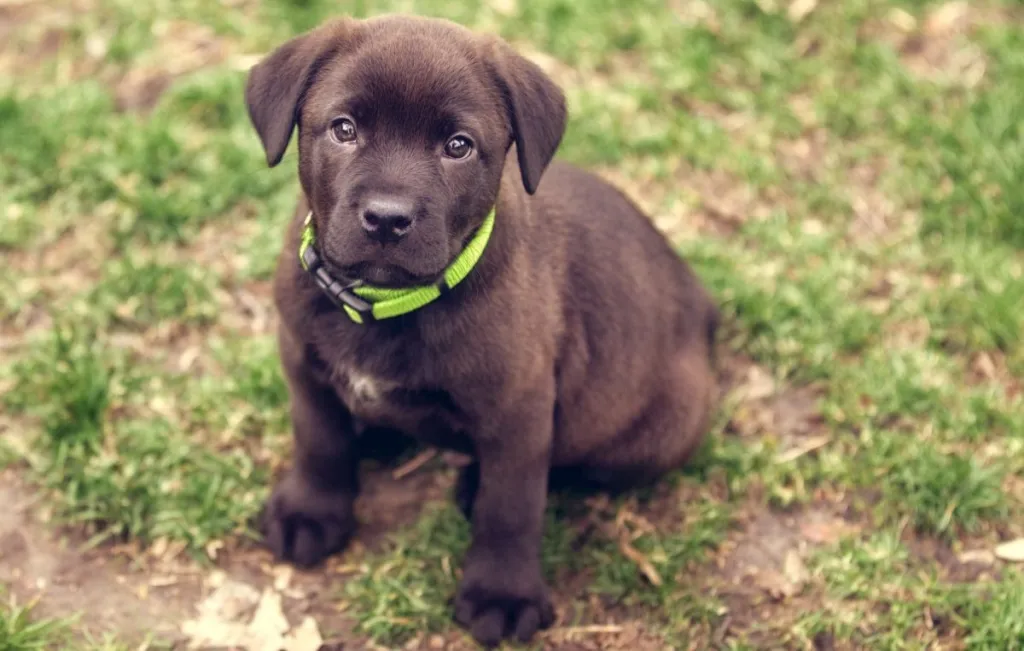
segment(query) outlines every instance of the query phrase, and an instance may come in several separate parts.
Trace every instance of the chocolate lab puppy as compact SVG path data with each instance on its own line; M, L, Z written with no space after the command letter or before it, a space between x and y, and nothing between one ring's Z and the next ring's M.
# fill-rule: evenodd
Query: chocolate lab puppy
M287 232L275 282L281 357L290 389L295 445L294 467L277 486L264 511L265 539L279 559L313 565L344 547L356 525L357 468L366 440L398 430L429 444L469 453L474 460L459 480L458 496L471 519L472 537L455 603L455 619L487 646L511 635L526 641L555 618L539 560L550 471L561 471L601 486L623 487L651 480L683 463L702 439L714 398L710 356L718 318L716 308L694 274L632 202L598 177L552 159L564 133L567 114L563 93L541 70L497 38L479 36L445 21L389 16L365 21L339 19L287 42L251 70L246 93L247 107L271 167L279 163L296 128L301 199Z

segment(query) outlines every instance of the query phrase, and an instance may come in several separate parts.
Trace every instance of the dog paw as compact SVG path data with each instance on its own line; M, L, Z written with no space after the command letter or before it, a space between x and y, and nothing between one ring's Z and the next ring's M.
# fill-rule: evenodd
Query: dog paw
M557 617L547 589L538 573L536 579L524 583L517 580L508 581L502 574L484 575L478 579L472 578L473 571L467 567L467 577L462 582L455 600L455 621L470 631L476 642L488 648L493 648L507 638L514 638L525 644L540 630L549 628Z
M353 506L355 497L351 494L319 490L311 486L295 474L290 474L277 485L271 497L266 504L259 520L266 544L277 559L305 567L317 565L329 556L344 549L356 527Z

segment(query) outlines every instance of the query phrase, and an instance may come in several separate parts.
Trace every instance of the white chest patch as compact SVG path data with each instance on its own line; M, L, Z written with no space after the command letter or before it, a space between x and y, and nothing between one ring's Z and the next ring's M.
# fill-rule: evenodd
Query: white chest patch
M352 409L360 411L368 410L375 411L385 406L388 392L398 387L394 382L361 372L357 369L349 368L343 370L339 375L344 379L346 400Z
M349 386L355 399L362 402L376 402L380 401L384 390L383 383L372 376L363 374L356 372L348 372L348 379Z

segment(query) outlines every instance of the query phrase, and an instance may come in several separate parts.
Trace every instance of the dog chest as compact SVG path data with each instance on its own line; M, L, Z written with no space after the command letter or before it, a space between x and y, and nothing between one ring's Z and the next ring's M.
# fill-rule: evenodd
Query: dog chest
M436 440L442 432L447 434L464 428L459 411L448 392L439 389L417 388L409 387L392 379L369 374L361 370L348 367L335 372L335 386L340 397L353 416L370 425L394 428L427 442L447 447L444 441Z
M388 411L389 402L392 393L399 388L398 384L389 380L363 372L358 369L350 367L339 370L336 374L335 386L342 400L353 414L361 418L368 419L380 413Z

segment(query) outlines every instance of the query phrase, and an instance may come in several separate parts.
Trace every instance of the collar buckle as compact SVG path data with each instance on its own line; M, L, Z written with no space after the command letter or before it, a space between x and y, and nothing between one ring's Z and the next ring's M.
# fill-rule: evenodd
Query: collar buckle
M373 304L360 297L352 290L363 285L362 281L358 281L342 284L328 274L327 270L322 265L317 267L313 274L314 280L324 293L329 296L338 308L347 307L359 314L363 322L374 321Z
M310 274L318 286L332 301L339 308L347 307L358 314L364 323L374 320L372 303L360 297L352 290L363 285L363 281L357 280L347 283L338 282L325 268L310 242L310 244L303 246L300 255L301 264Z

